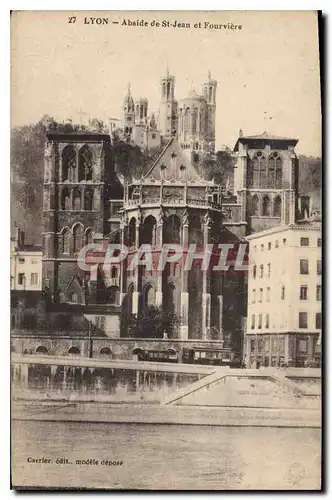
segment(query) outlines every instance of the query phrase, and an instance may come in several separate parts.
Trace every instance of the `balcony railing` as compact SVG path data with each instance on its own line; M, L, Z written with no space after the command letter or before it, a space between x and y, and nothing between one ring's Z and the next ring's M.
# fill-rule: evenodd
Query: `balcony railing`
M198 198L187 197L186 201L182 198L172 197L174 198L163 198L161 202L160 197L146 197L141 199L129 199L126 204L129 206L144 205L159 205L160 203L168 205L188 205L203 206L207 206L212 208L221 209L221 204L215 202L211 200L209 200Z

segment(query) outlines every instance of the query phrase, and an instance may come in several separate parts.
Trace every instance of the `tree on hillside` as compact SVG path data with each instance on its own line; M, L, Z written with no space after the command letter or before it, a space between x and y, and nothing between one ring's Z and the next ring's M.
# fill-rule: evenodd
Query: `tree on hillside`
M41 121L37 124L14 128L11 134L11 194L12 198L11 221L13 227L14 221L24 228L30 239L36 243L41 243L42 221L43 172L44 164L45 127Z
M305 194L309 194L321 190L322 186L322 162L320 158L315 157L311 157L300 155L299 158L299 178L300 190Z
M115 163L117 172L121 175L123 175L126 180L131 180L133 176L138 179L147 173L157 156L161 153L162 147L152 148L147 151L143 151L135 144L125 141L116 131L112 138L112 145Z
M141 311L136 315L132 315L129 317L126 315L122 315L123 319L126 323L126 325L122 325L122 330L124 334L129 337L144 338L163 338L166 332L168 338L176 338L176 333L180 323L179 318L173 313L168 313L159 308L151 306L145 311Z
M214 179L216 183L221 185L225 187L228 185L233 185L233 179L234 171L235 159L230 150L225 149L227 150L219 151L214 155L210 154L203 156L200 167L202 175L209 180Z

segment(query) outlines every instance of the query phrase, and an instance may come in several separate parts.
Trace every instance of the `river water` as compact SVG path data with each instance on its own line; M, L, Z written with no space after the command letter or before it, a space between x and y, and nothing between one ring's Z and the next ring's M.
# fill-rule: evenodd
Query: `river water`
M12 440L13 486L74 487L117 489L197 489L201 490L258 489L320 489L320 429L298 428L218 427L173 425L129 424L74 422L18 421L12 421ZM43 457L52 461L45 464L30 462ZM90 461L90 464L77 464L75 460ZM68 460L68 464L56 464L57 460ZM114 465L101 464L106 459Z

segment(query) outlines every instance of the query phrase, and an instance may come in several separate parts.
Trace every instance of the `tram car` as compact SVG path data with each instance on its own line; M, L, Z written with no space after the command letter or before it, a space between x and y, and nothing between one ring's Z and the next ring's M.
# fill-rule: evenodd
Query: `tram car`
M241 366L241 361L240 356L235 353L229 348L196 347L191 348L184 348L181 354L172 349L166 350L140 350L137 354L138 361L173 363L178 363L209 365L228 366L236 368Z
M177 363L178 361L178 353L177 353L172 349L168 350L162 350L164 351L156 350L145 350L139 351L137 355L138 361L162 362L169 363Z
M192 348L184 348L182 356L182 363L195 364L208 365L212 365L236 367L241 367L241 361L240 356L235 353L229 348L223 348L201 347L194 347Z

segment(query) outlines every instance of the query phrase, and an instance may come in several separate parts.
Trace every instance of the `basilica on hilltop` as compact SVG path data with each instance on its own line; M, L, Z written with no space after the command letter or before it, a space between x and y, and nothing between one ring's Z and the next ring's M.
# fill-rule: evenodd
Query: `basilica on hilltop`
M159 147L163 138L165 142L172 137L176 137L181 147L188 157L204 152L215 152L215 124L216 102L217 81L212 78L210 71L203 86L200 94L192 88L187 96L177 100L175 94L175 77L167 70L165 77L160 80L160 101L158 113L149 113L147 96L134 99L131 92L131 88L129 84L123 103L123 114L121 125L124 136L143 149ZM110 120L110 133L114 130L118 123Z

